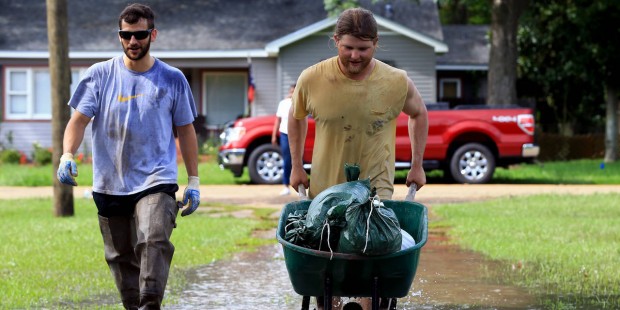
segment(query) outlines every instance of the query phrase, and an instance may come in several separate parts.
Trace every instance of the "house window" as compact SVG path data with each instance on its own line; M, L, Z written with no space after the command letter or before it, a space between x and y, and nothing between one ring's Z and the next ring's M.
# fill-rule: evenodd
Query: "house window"
M461 83L460 79L452 78L443 78L445 79L440 79L440 98L461 98Z
M51 106L51 82L48 68L7 68L5 71L5 87L6 91L5 96L5 118L9 120L50 120L52 112ZM72 69L71 76L72 83L70 89L72 94L79 81L81 69Z

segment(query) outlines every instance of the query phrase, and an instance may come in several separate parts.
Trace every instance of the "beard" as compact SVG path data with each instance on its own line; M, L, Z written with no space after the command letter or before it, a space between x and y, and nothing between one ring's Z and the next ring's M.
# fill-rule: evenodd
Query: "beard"
M130 59L134 61L136 61L142 59L149 52L151 40L150 36L148 42L144 45L134 44L136 45L130 45L128 44L123 46L123 49L126 56ZM133 56L134 55L130 52L136 50L139 49L140 51L137 55Z
M372 59L373 58L367 59L363 58L354 62L353 62L348 58L341 57L340 60L346 69L348 73L353 74L358 74L368 67Z

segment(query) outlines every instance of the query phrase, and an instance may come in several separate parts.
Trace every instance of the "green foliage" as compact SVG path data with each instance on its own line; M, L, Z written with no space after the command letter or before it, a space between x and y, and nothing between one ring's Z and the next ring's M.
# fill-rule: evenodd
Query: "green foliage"
M97 222L96 208L92 199L76 199L76 216L58 219L52 216L52 199L29 199L25 200L0 200L0 224L3 228L0 232L0 257L0 291L2 295L0 309L26 309L86 308L95 304L98 309L109 308L118 308L120 301L110 273L103 256L103 245ZM167 296L167 300L179 299L178 292L187 281L186 274L193 268L208 264L241 250L247 250L274 240L259 240L251 237L251 232L262 225L262 221L251 219L239 219L228 216L213 218L200 209L190 216L177 219L177 226L172 235L171 239L176 248L168 285L171 294ZM219 209L228 208L220 205Z
M354 8L359 6L359 1L357 0L324 0L324 7L326 12L328 12L328 16L332 17L337 16L343 11L347 9Z
M500 277L516 284L528 287L544 296L553 296L552 304L572 304L578 309L616 309L620 304L620 274L617 268L617 256L620 245L620 203L616 194L598 194L584 196L562 195L542 195L526 197L514 197L490 201L462 204L434 206L432 210L443 219L442 224L452 226L448 234L460 245L483 254L492 259L501 261L505 267Z
M8 148L12 148L13 144L13 133L12 131L8 131L5 136L6 144L5 146L4 142L0 141L0 151Z
M487 0L437 0L441 24L463 24L486 25L491 23L491 2Z
M5 149L0 152L0 162L6 164L19 164L21 156L20 152L14 149Z
M609 38L620 36L620 1L576 1L548 0L546 1L532 1L521 22L518 38L520 57L518 61L522 82L519 92L522 96L534 97L538 99L537 108L541 115L542 130L568 134L601 132L604 126L604 82L620 73L620 60L617 56L620 52L620 45L610 44Z
M212 138L205 140L200 146L199 153L202 155L208 155L217 156L220 143L219 139Z
M39 143L34 143L33 146L34 151L33 152L33 161L35 164L40 166L43 165L51 164L52 162L52 151L48 149L41 147Z

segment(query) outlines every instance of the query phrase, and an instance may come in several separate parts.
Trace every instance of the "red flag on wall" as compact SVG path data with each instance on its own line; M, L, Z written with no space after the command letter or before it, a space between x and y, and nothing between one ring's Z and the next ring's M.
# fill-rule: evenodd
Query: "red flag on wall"
M252 71L252 67L250 63L248 70L248 90L247 92L248 102L251 103L254 101L255 97L255 85L253 80Z

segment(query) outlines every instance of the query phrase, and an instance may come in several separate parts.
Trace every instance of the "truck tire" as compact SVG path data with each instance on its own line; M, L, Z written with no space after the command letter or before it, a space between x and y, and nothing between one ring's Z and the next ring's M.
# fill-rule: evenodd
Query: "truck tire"
M263 144L252 151L248 161L248 169L251 182L257 184L278 184L282 183L283 171L283 159L280 153L280 148L271 144Z
M449 171L452 178L456 183L481 184L488 183L492 178L496 166L496 162L493 154L488 147L478 143L467 143L458 148L453 154L450 160Z

